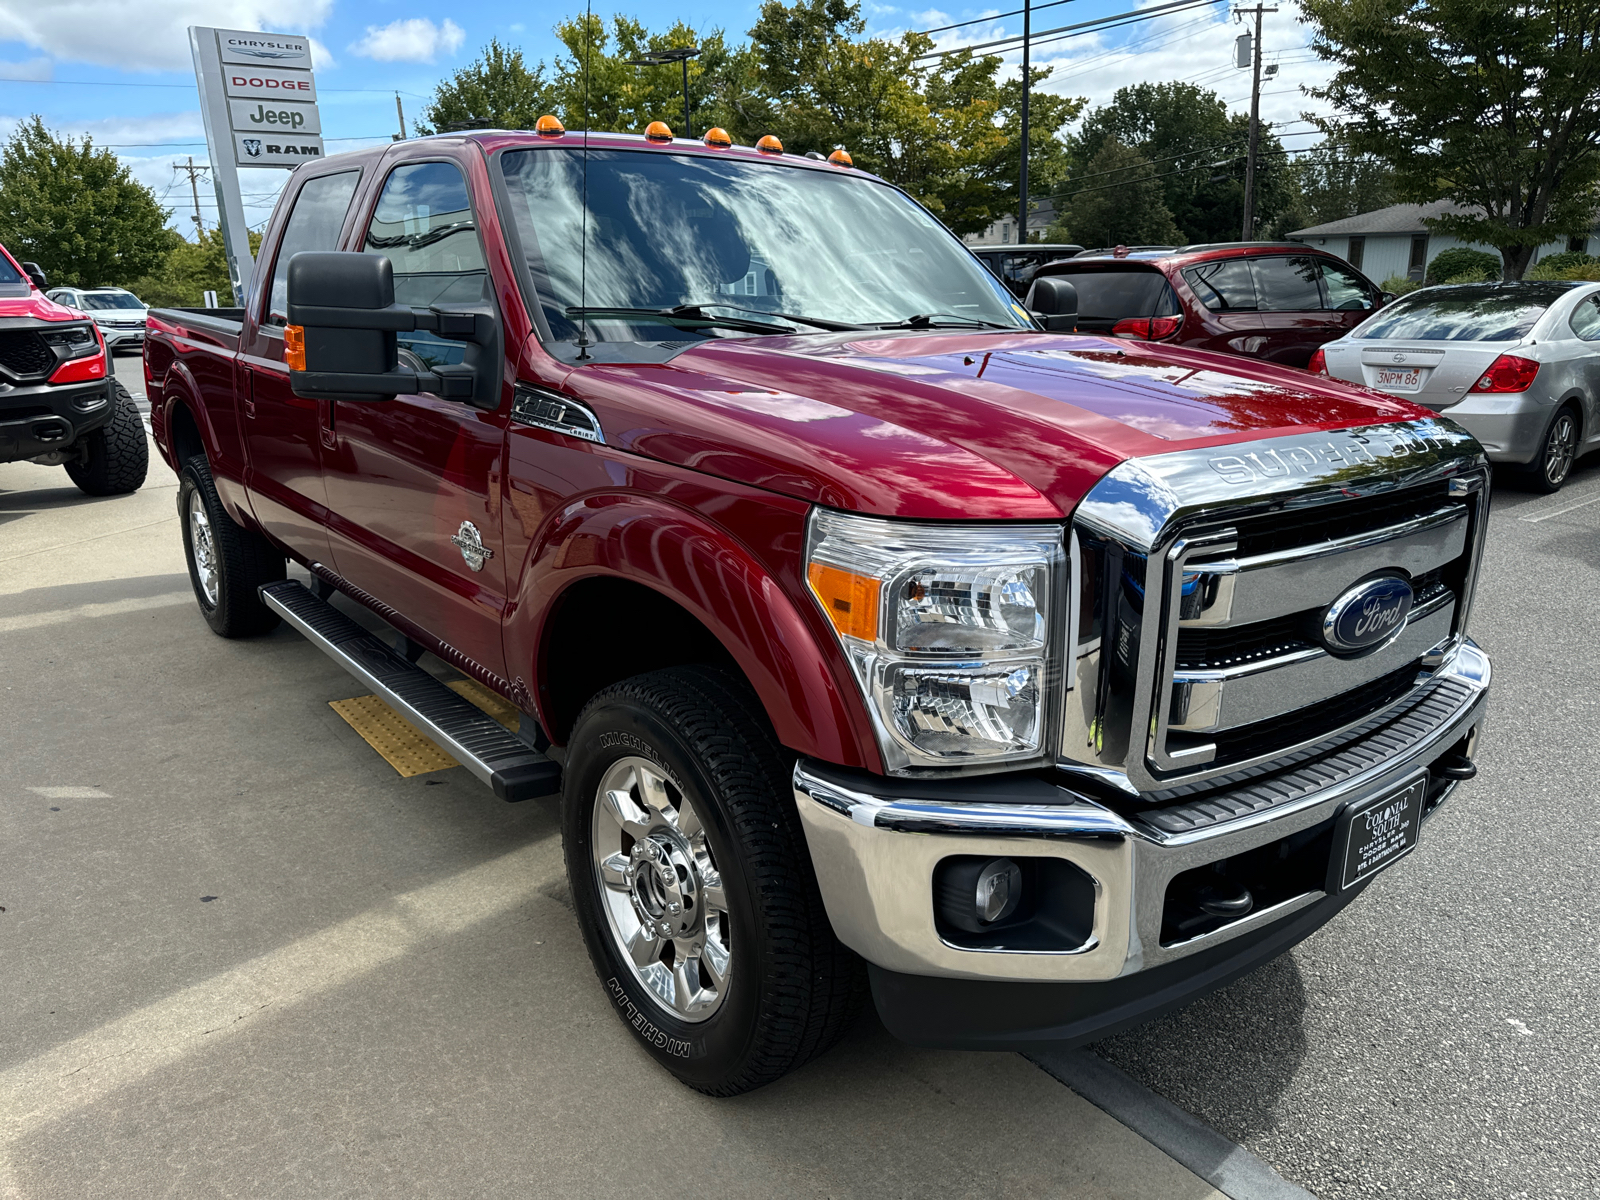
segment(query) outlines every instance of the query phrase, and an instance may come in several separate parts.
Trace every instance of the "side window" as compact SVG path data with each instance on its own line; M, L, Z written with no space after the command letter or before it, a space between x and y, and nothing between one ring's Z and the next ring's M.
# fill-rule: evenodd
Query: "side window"
M1592 295L1577 305L1569 319L1570 327L1575 335L1585 341L1600 341L1600 295Z
M1319 310L1323 307L1317 261L1312 257L1270 257L1251 260L1256 287L1259 310L1265 312L1302 312Z
M388 256L393 264L396 302L416 307L482 304L489 298L487 272L466 185L459 169L452 163L432 162L397 167L387 179L365 236L364 251ZM399 343L429 367L462 362L466 347L426 331L399 334Z
M351 171L311 179L304 184L295 200L277 251L265 325L280 326L287 325L288 263L294 254L304 251L337 250L339 234L359 177L359 172Z
M1206 308L1212 311L1254 311L1257 307L1256 288L1248 260L1239 258L1214 261L1184 270L1183 274L1190 287Z
M1320 263L1327 295L1326 307L1337 311L1369 311L1376 307L1377 298L1364 280L1349 270L1324 260Z

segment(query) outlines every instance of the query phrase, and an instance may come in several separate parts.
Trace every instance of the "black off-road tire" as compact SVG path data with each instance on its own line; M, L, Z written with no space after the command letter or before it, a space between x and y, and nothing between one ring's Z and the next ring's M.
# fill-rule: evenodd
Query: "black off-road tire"
M644 674L606 688L589 702L575 723L564 773L563 836L572 899L592 962L612 1005L648 1053L687 1085L710 1096L732 1096L769 1084L827 1050L847 1029L867 996L865 964L833 934L816 882L790 783L794 758L781 747L766 722L758 699L743 682L708 667L680 667ZM725 996L708 1018L694 1022L679 1019L638 978L605 913L594 847L599 785L624 758L645 759L659 767L673 789L693 803L725 892L733 952Z
M1524 490L1547 494L1559 492L1568 478L1582 450L1582 414L1577 405L1569 401L1557 410L1542 435L1538 451L1531 462L1519 466L1512 473L1513 480Z
M111 379L110 384L113 413L107 424L84 437L85 458L81 461L66 463L66 471L76 486L87 495L106 496L132 493L142 486L148 473L149 453L144 426L131 396L119 380Z
M281 618L261 601L257 589L263 584L286 578L286 557L260 534L241 527L229 517L218 496L205 455L196 455L183 464L178 492L178 511L192 587L205 621L216 634L230 639L258 635L274 629ZM209 534L210 574L197 561L197 535ZM196 504L204 514L203 530L197 530L193 514Z

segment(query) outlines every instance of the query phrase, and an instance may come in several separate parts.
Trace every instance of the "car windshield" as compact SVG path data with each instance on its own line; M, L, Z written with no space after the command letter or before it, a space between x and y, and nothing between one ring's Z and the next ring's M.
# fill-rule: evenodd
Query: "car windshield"
M0 284L18 284L23 282L23 277L4 254L0 254Z
M80 293L81 306L86 310L141 309L145 307L134 294L126 292L117 292L113 293Z
M1117 269L1087 269L1068 272L1048 271L1040 274L1067 278L1077 290L1079 326L1086 331L1098 331L1126 318L1172 315L1176 313L1164 275L1157 270L1149 268L1121 268Z
M1571 285L1527 285L1508 287L1492 285L1461 285L1428 289L1405 296L1375 314L1350 335L1362 339L1400 339L1458 341L1514 341L1524 338L1541 316Z
M582 151L553 148L507 152L501 160L512 213L546 320L555 340L575 341L579 330L569 308L663 310L696 305L710 317L762 322L764 313L865 326L893 324L917 315L933 325L1031 327L1008 292L930 214L890 187L835 169L825 171L702 156L607 150L589 152L586 186ZM615 313L590 317L589 335L603 341L691 340L711 336L747 336L761 331L668 326ZM585 227L587 255L579 255Z

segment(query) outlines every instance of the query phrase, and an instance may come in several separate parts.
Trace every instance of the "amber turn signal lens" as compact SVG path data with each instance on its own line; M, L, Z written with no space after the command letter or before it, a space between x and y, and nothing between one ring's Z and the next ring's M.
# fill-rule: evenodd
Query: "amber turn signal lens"
M705 144L710 147L723 148L731 147L732 143L731 137L726 131L719 127L714 127L706 132L703 139Z
M784 153L782 143L775 135L765 135L757 142L756 147L760 152L772 154L780 154Z
M558 118L551 114L545 114L536 121L535 131L539 136L552 138L564 135L564 126Z
M284 331L284 362L289 369L302 371L306 370L305 340L303 327L296 325L287 325Z
M821 563L813 562L808 568L808 583L837 631L841 634L867 641L876 640L881 581Z
M853 166L853 161L851 156L847 151L842 148L837 148L828 157L828 161L833 164L838 166L849 167Z
M655 141L670 142L673 138L672 130L665 122L657 120L650 122L645 131L645 137L649 140Z

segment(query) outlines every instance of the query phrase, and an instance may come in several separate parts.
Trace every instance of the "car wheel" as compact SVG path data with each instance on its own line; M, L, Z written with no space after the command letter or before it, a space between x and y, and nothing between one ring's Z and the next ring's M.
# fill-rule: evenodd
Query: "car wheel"
M1546 493L1557 493L1566 481L1577 456L1580 437L1580 418L1575 408L1567 406L1559 410L1547 430L1539 454L1521 471L1521 478L1530 489Z
M215 634L231 638L251 636L272 630L279 622L279 615L262 603L257 590L262 584L286 578L286 557L260 534L237 525L228 515L219 498L204 454L189 458L180 474L178 505L184 545L192 586L202 614Z
M564 774L563 833L569 885L588 951L609 1000L643 1048L684 1083L707 1094L729 1097L770 1083L827 1049L843 1033L866 995L863 963L836 939L823 906L790 788L793 759L781 749L747 686L708 668L683 667L642 675L607 688L589 702L575 724Z
M95 497L133 493L142 485L148 473L149 450L143 423L132 398L120 381L113 379L111 385L112 416L107 424L87 435L84 440L84 458L80 461L66 463L66 470L75 485L84 493Z

